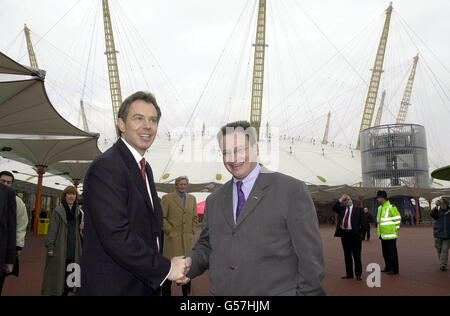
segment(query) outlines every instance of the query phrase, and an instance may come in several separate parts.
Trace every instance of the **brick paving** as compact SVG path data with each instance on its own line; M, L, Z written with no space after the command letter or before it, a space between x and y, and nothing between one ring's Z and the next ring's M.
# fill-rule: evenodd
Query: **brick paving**
M381 288L369 288L366 283L366 279L370 272L363 272L363 281L349 280L340 280L345 273L343 254L340 239L333 237L335 227L325 225L320 227L323 243L326 268L326 276L323 281L323 285L328 295L334 296L341 295L352 295L371 296L380 295L387 296L410 295L423 295L427 296L436 295L450 295L450 271L444 272L440 271L433 239L431 226L420 227L410 226L402 226L397 246L399 255L400 269L400 274L395 276L381 274ZM20 278L8 277L4 283L3 296L39 296L45 262L45 252L44 243L45 237L41 236L36 237L28 235L26 242L26 247L21 256ZM369 263L378 263L383 269L384 263L381 251L381 242L376 239L376 229L372 228L372 240L363 242L362 258L364 271ZM192 281L192 296L204 296L209 295L209 277L207 272ZM177 296L181 295L181 288L173 284L172 295Z

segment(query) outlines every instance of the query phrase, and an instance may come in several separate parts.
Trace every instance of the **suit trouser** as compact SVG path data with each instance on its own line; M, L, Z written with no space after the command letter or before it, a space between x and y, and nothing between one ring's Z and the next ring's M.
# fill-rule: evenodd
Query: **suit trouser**
M355 264L355 272L356 276L362 276L362 264L361 259L362 241L358 236L351 232L347 232L343 231L342 233L341 240L344 252L346 270L347 276L354 277L353 270L353 260Z
M170 280L166 280L163 284L161 288L161 292L162 296L171 296L171 287L172 283ZM191 287L191 281L189 281L186 285L182 285L182 292L183 296L188 296L190 295Z
M367 236L367 240L370 240L370 230L371 228L369 224L368 226L364 227L364 230L362 232L362 239L365 240L366 238L366 234Z
M448 254L450 246L450 239L445 239L435 238L435 246L437 250L440 264L441 267L447 267L448 261Z
M1 268L0 273L0 295L1 297L3 285L5 280L6 275L6 271L2 268L4 267L0 267Z
M383 255L385 262L385 269L388 271L392 271L396 273L400 272L399 271L399 265L397 249L396 244L397 239L392 239L388 240L381 240L382 244L382 249Z

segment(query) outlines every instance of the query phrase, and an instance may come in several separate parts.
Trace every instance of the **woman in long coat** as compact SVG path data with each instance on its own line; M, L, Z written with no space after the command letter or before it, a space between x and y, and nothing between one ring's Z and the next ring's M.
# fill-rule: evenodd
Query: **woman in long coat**
M45 246L47 249L47 254L42 287L42 295L47 295L56 296L67 295L69 291L74 290L67 287L66 278L70 272L66 271L67 265L73 263L80 264L81 248L80 222L81 218L78 202L79 195L75 187L69 186L63 192L61 196L62 204L55 208L51 217Z

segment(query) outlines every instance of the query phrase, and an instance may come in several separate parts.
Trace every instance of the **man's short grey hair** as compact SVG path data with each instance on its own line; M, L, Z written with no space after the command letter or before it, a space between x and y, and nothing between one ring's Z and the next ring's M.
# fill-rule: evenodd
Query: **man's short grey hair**
M220 147L222 147L222 145L223 137L227 135L235 132L244 133L248 137L250 145L253 145L257 143L257 134L256 130L253 126L252 127L248 121L236 121L227 124L220 129L217 135L218 142Z
M186 176L180 176L176 178L175 181L175 185L178 185L180 181L181 182L182 180L186 180L187 183L189 183L188 177Z

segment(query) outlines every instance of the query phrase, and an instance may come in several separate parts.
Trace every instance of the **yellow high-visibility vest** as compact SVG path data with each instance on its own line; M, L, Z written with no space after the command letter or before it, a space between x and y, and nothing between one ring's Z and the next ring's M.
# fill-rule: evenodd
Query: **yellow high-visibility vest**
M383 240L394 239L398 239L398 231L400 227L401 219L400 213L394 205L390 204L387 200L384 204L379 206L377 216L377 222L378 234Z

